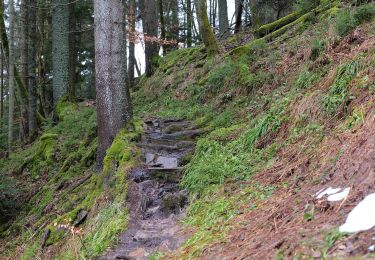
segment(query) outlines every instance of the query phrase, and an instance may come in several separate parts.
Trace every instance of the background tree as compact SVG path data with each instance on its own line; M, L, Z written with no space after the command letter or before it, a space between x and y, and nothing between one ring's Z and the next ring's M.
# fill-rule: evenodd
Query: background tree
M28 69L27 67L28 74L27 83L29 96L28 103L28 122L29 134L32 140L34 138L37 132L38 125L37 122L37 93L36 70L36 44L37 42L36 37L37 33L36 26L36 15L35 11L31 11L33 12L29 12L28 19L28 51ZM29 0L29 6L36 6L36 0Z
M145 73L148 77L152 75L154 68L155 59L157 58L159 49L157 41L158 31L158 16L157 12L158 8L157 7L156 0L140 0L141 14L144 37L150 40L145 40Z
M99 166L101 167L107 149L111 144L116 135L126 124L132 118L132 112L129 91L127 86L126 73L126 61L125 50L126 46L122 43L125 37L125 24L124 7L121 0L94 0L94 6L95 28L95 56L97 104L98 132L99 143L97 161Z
M129 51L128 72L128 78L130 86L131 87L135 86L134 85L134 75L135 71L134 70L136 62L135 51L135 43L136 39L134 38L134 34L129 33ZM136 1L134 0L129 0L128 15L128 24L129 32L133 32L135 31L136 19Z
M9 84L8 82L9 88L9 105L8 128L8 148L10 152L12 149L14 138L13 132L15 105L15 91L14 68L14 19L15 13L14 8L14 4L13 0L9 0L8 4L9 8L9 56L8 60L9 72Z
M70 55L69 46L70 42L69 38L70 24L69 17L70 9L69 4L69 0L51 0L52 14L52 46L53 68L53 95L55 103L62 97L68 94L68 90L71 84L70 79L71 79L70 64Z
M212 29L209 23L208 17L207 13L206 0L195 0L196 11L197 13L197 18L199 23L200 31L204 45L205 45L208 55L211 56L217 53L219 49Z
M227 4L227 0L218 0L219 14L219 31L221 36L225 36L229 35L229 24L228 13Z

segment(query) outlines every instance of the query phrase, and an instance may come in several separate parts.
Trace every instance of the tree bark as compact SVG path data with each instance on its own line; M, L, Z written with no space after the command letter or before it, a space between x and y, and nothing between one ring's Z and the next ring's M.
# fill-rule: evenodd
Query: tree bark
M134 86L134 73L135 73L134 69L136 61L135 58L135 41L134 37L136 21L136 4L135 0L129 0L128 20L128 24L129 30L130 31L129 35L133 37L133 38L129 37L129 59L128 72L129 86L130 88Z
M0 77L0 136L2 133L3 122L4 116L4 57L3 50L1 47L0 56L0 64L1 62L0 68L1 66Z
M158 9L159 13L160 31L160 38L163 40L167 39L166 38L166 32L164 16L163 0L158 0ZM163 56L165 56L167 51L165 46L162 46L163 52Z
M28 0L22 0L20 4L20 18L19 22L20 32L19 44L20 48L20 77L25 88L28 89L28 23L29 7L28 9L29 4ZM28 100L22 97L21 94L20 101L20 134L21 140L25 140L29 134L28 115Z
M118 132L122 129L131 118L132 114L129 91L126 78L126 63L125 50L126 46L122 43L125 37L125 19L123 2L120 0L94 0L95 34L95 49L96 81L96 90L99 146L97 156L98 167L101 167L107 150Z
M35 137L37 132L38 125L37 124L37 93L36 70L36 36L37 32L36 27L36 15L34 11L29 12L28 23L29 26L28 31L28 84L28 91L29 95L28 104L28 117L29 135L32 141ZM32 6L36 6L36 0L29 0L29 4Z
M158 34L157 10L156 0L141 0L141 13L143 29L143 32L146 37L156 38ZM154 67L155 59L158 55L159 50L158 45L156 41L147 40L145 43L145 73L148 78L154 73Z
M51 4L52 8L52 42L53 84L53 92L54 106L60 98L67 95L71 84L70 85L71 74L70 70L69 35L70 24L69 19L69 0L52 0Z
M9 0L8 4L9 6L9 56L8 60L9 70L9 84L8 82L9 88L9 106L8 129L8 149L11 153L14 140L13 129L14 122L15 100L15 93L14 70L14 18L15 14L14 7L14 2L13 0Z
M227 0L219 0L218 4L219 8L219 31L221 36L228 36L229 34L229 22L227 6Z
M236 19L234 32L237 33L240 31L242 24L242 18L243 8L243 4L244 0L238 0L238 5L236 13Z
M186 5L187 5L186 9L186 13L187 19L186 18L187 26L187 47L191 47L192 45L192 26L193 22L192 7L192 0L186 0Z
M176 42L176 44L174 44L167 49L172 50L174 50L178 48L179 29L179 22L178 15L179 9L178 4L178 0L171 0L171 9L172 13L171 14L171 18L170 35L169 40L175 40Z
M208 55L212 56L219 52L218 51L219 49L211 26L210 26L208 17L207 13L206 0L195 0L196 10L199 23L201 36L207 51Z

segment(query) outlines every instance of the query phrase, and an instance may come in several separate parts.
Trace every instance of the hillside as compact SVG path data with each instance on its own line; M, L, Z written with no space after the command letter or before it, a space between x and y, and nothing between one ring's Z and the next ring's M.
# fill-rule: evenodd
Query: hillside
M339 227L344 224L350 211L368 195L374 192L375 146L375 8L372 3L353 7L339 1L324 3L314 10L290 22L284 18L255 32L243 32L220 42L221 54L208 58L202 46L177 50L158 60L158 68L151 78L142 77L132 95L135 118L115 139L104 160L104 170L97 171L94 164L97 145L95 103L90 101L74 104L63 100L57 108L59 123L46 122L42 134L37 141L19 149L7 159L0 159L0 170L3 185L8 204L0 204L4 225L0 226L0 257L4 259L93 259L106 253L109 248L114 248L119 236L127 227L132 211L130 171L142 165L143 156L139 145L140 137L147 129L144 122L155 118L168 119L184 119L202 131L197 139L194 153L188 155L179 187L188 192L188 205L180 226L187 239L177 250L152 253L150 259L281 259L373 257L375 229L354 233L339 232ZM330 201L320 193L330 187L343 189L350 188L348 195L336 201Z

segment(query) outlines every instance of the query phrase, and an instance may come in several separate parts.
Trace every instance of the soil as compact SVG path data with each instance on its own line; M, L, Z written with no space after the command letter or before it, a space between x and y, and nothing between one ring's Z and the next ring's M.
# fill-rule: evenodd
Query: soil
M184 210L188 203L187 192L180 189L178 184L180 180L185 157L193 152L195 143L194 139L203 132L195 127L190 122L179 119L151 119L144 122L145 131L138 145L142 148L144 156L144 164L132 170L129 174L129 194L128 201L130 217L128 228L119 238L118 244L99 259L134 259L139 260L148 259L155 252L167 252L178 248L187 238L178 222L184 217Z

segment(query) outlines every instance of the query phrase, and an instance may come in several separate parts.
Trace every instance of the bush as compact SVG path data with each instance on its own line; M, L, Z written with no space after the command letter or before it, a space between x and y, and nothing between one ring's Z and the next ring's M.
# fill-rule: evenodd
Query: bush
M0 176L0 224L6 222L12 217L15 212L15 207L16 203L14 199L16 195L16 189L14 188L14 184L7 178L1 175Z
M318 58L325 49L325 42L317 39L315 39L312 44L311 48L311 52L310 59L315 60Z
M362 23L366 21L369 21L374 17L375 13L375 6L372 4L367 4L359 7L358 7L353 16L355 21L356 25L360 25Z
M337 34L341 37L342 37L346 36L349 32L355 28L355 21L349 9L346 9L339 12L338 11L337 18L335 27Z

